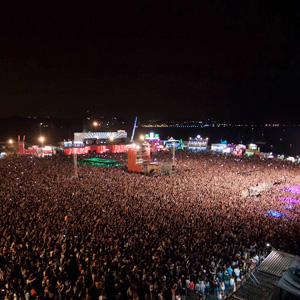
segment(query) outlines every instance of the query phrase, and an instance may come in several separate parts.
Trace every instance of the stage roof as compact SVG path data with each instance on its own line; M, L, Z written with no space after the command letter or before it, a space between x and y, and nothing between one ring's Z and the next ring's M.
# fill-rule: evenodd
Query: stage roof
M291 254L280 251L273 250L268 256L261 264L256 270L247 280L242 287L238 289L235 293L227 299L234 300L258 300L277 299L277 293L274 294L277 286L285 290L287 290L288 285L292 291L293 288L290 283L294 279L287 275L290 269L294 264L295 261L299 261L298 267L300 267L299 257ZM298 292L297 289L290 293L294 292ZM298 286L300 289L300 285L298 281Z

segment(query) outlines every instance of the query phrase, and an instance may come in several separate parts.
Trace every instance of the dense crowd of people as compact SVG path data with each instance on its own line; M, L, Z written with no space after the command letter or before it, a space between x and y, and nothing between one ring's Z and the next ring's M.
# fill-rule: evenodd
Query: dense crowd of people
M272 248L300 255L300 241L299 194L293 194L286 187L299 185L300 179L299 166L280 161L202 153L176 151L176 174L153 177L126 172L126 154L113 154L125 167L109 168L78 164L79 179L71 179L74 173L72 159L62 156L40 158L25 156L8 156L0 161L0 202L1 208L0 223L0 299L173 299L204 299L208 294L215 295L215 299L223 299L241 285L246 276ZM262 184L267 183L272 187L255 196L241 196L242 191ZM170 159L170 153L160 153L153 158L159 162ZM283 213L279 218L267 213L271 210ZM283 200L294 198L293 204Z

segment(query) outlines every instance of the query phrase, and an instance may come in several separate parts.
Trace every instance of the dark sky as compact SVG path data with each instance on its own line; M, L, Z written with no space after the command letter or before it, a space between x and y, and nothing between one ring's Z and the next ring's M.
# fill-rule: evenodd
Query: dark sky
M300 9L290 1L229 1L150 1L141 0L137 1L98 1L97 7L83 1L80 6L55 5L44 1L29 2L10 8L2 7L0 18L1 45L0 50L0 90L1 104L0 117L15 115L57 116L61 117L84 116L87 109L96 114L126 116L155 119L160 118L195 119L214 117L220 120L267 122L271 121L300 123L298 104L300 93L300 43Z

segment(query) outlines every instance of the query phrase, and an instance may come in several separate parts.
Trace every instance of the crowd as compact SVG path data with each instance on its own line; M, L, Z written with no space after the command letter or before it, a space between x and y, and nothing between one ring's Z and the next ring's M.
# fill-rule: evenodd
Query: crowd
M203 299L214 294L215 299L223 299L241 285L247 275L272 248L300 255L300 226L298 194L291 194L285 187L299 185L300 179L299 166L281 161L219 155L210 153L195 153L176 151L176 174L153 177L126 172L126 154L118 154L113 157L124 163L125 167L111 168L78 164L79 179L71 179L74 173L72 160L62 156L43 158L24 156L10 156L0 160L0 207L0 298L12 300L27 299ZM241 192L262 183L272 184L272 188L262 192L256 197L252 196L241 197ZM162 153L155 156L156 161L168 160L171 153ZM266 213L270 210L282 212L283 216L276 218ZM294 198L294 204L287 207L284 198Z

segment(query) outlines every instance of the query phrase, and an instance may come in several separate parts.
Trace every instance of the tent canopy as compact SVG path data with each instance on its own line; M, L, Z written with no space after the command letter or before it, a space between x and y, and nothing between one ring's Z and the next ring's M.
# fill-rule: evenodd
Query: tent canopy
M279 281L278 286L284 290L294 295L300 299L300 259L298 256L293 262L289 269L287 271Z

